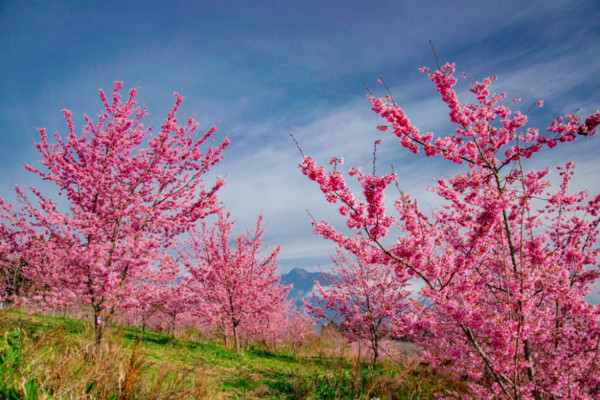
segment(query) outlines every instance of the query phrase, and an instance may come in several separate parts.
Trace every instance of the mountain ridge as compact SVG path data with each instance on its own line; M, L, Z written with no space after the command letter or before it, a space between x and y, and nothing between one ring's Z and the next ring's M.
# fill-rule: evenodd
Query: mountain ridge
M299 308L302 304L303 299L310 302L312 298L311 294L315 285L314 281L316 281L323 285L324 285L326 280L332 277L332 274L319 272L310 272L303 268L294 268L287 273L281 275L281 283L284 285L293 285L288 295L288 299L295 299L295 303Z

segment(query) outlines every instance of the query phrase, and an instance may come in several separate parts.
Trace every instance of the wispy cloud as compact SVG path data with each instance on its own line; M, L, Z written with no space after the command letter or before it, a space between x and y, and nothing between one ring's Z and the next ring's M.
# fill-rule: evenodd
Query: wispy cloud
M266 236L269 246L284 245L281 258L284 268L328 266L331 244L313 235L307 208L316 219L326 219L342 229L345 224L333 205L326 203L317 185L302 175L296 166L302 158L288 134L293 131L305 152L324 165L332 156L345 157L345 167L358 166L371 170L373 140L383 139L377 154L377 172L387 173L393 163L403 190L415 196L425 208L438 208L440 200L426 190L438 177L453 174L465 168L410 154L400 147L397 138L374 129L383 121L369 109L362 81L377 95L384 95L386 90L375 82L381 74L415 126L426 132L445 134L455 128L448 121L448 112L427 77L416 71L421 65L435 66L435 60L427 41L432 38L441 62L456 61L459 72L472 70L479 75L498 74L496 89L524 99L523 106L542 97L547 106L530 114L533 124L541 127L559 114L580 108L586 114L600 107L600 8L593 2L533 2L505 1L492 6L484 2L455 1L450 3L337 1L275 2L145 2L143 7L115 1L74 5L56 1L32 4L9 2L0 4L0 84L5 94L0 100L0 195L12 200L12 185L40 184L21 168L25 162L34 163L39 157L32 144L38 139L33 126L46 126L50 132L66 130L60 109L71 108L79 125L84 112L94 117L100 107L97 86L109 89L112 81L121 78L129 88L141 80L141 99L152 113L145 124L158 126L172 103L171 92L182 92L188 99L182 109L201 120L203 129L217 123L220 137L234 133L224 161L212 173L227 176L228 183L220 195L238 223L237 230L251 229L259 213L265 214ZM561 147L527 165L533 169L563 163L573 157L579 164L575 187L600 188L597 166L598 140L590 138L584 142ZM464 80L458 92L463 99L468 93Z

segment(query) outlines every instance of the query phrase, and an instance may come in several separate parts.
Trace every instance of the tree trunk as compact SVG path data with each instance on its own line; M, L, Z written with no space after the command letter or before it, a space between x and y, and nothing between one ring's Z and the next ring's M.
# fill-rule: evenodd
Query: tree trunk
M172 318L171 325L171 341L175 340L174 339L175 325L177 313L174 313Z
M233 326L232 328L233 332L233 336L235 348L237 353L240 353L240 348L239 337L237 329L237 326Z
M94 311L92 315L94 330L94 345L91 351L88 352L86 358L92 359L101 352L101 346L103 338L105 323L102 315L102 311L94 306Z
M378 339L377 337L372 341L373 353L373 364L377 363L378 358L379 354L379 346Z
M105 322L104 320L101 312L95 312L94 315L95 341L98 346L99 346L103 338Z
M140 339L140 341L143 337L145 332L146 324L146 315L142 312L141 317L140 315L141 322Z
M532 354L531 350L530 343L529 339L525 339L524 344L525 359L532 364L533 362ZM535 384L536 380L534 366L530 366L527 368L529 380ZM533 395L536 400L542 400L542 395L538 390L534 388L532 392Z

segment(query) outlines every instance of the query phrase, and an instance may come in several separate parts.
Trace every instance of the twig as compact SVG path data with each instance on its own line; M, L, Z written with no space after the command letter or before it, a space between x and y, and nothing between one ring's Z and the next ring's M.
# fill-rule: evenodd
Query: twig
M373 154L373 174L375 177L376 173L376 161L377 157L376 156L377 146L380 142L380 140L376 140L374 141Z
M512 386L512 382L502 373L497 373L494 369L492 365L491 361L478 342L475 337L471 329L467 327L462 323L458 324L469 340L475 348L487 367L490 371L494 379L498 384L504 393L510 398L512 397L505 386L504 382Z
M401 196L404 196L404 192L401 189L398 183L398 179L394 180L395 185L398 191ZM396 175L398 175L395 172L394 166L395 165L391 164L392 173Z
M528 115L531 110L537 105L539 104L540 100L538 99L539 100L535 100L537 101L533 103L525 113L524 115Z
M390 89L385 81L381 75L379 78L379 80L385 87L387 91L389 96L391 99L393 104L396 105L395 101L393 97L392 93Z
M432 40L429 40L429 43L432 49L436 62L438 70L441 71L441 67L439 62L439 58L436 51L434 46Z
M369 94L370 95L372 96L372 93L370 89L366 84L365 82L362 82L363 86L365 87Z
M121 75L122 66L123 62L123 52L121 52L120 62L119 64L118 77L118 81L121 81L120 75Z
M469 66L469 68L471 72L472 73L475 80L476 81L478 82L479 81L475 72L473 68L471 67L473 66Z
M140 78L136 83L134 87L136 88L139 87L139 86L141 82L145 77L145 74L143 74L141 78L140 76Z
M298 142L293 134L294 133L291 133L289 134L292 139L296 145L296 146L300 152L303 158L307 158L306 157L303 152Z

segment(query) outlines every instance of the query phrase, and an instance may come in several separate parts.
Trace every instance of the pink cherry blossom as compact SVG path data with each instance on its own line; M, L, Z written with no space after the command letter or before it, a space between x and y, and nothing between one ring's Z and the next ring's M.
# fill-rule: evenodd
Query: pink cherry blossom
M280 311L290 287L280 285L280 278L275 272L277 268L277 258L281 247L276 248L263 258L262 253L266 250L262 241L263 230L261 226L263 218L259 217L255 229L232 239L232 233L234 222L229 215L219 209L217 222L211 226L205 221L201 222L201 230L190 231L190 238L186 243L186 247L180 250L181 260L189 272L193 283L190 287L207 305L202 311L213 314L213 318L220 323L224 334L232 336L237 351L241 351L241 339L243 335L255 335L265 327L264 322L272 312Z
M524 169L522 159L532 157L545 149L595 135L600 121L600 110L584 119L571 114L555 119L543 134L527 125L527 115L511 109L505 104L506 94L491 94L492 77L470 83L475 103L461 103L455 90L454 64L446 64L428 75L447 107L450 120L457 128L444 136L422 135L410 122L402 108L388 97L368 96L372 109L384 119L404 148L413 153L423 150L428 157L440 157L453 163L466 164L469 168L455 176L439 180L434 190L443 202L441 209L423 213L415 200L401 192L394 204L396 216L388 215L382 201L385 190L396 177L365 175L354 167L349 173L363 184L363 194L360 198L349 190L341 171L328 172L306 156L299 167L308 178L317 182L328 201L342 204L339 211L346 219L350 235L325 221L313 222L314 231L362 260L367 253L372 262L394 267L400 288L408 275L421 282L420 302L414 301L407 310L396 310L394 330L412 338L423 348L425 357L437 368L449 370L469 383L471 398L542 399L576 398L592 399L600 396L600 307L586 300L600 277L597 242L600 222L600 195L589 196L588 191L571 193L569 184L575 168L573 163L556 167L563 184L553 188L547 180L550 168L539 171ZM396 239L388 237L393 222L402 233ZM322 289L324 302L328 291Z
M175 102L157 133L142 124L148 110L137 104L137 89L131 89L126 99L121 98L122 82L115 82L110 101L101 89L100 97L104 106L95 121L87 116L80 135L76 134L72 111L63 110L68 132L65 138L57 133L53 144L43 128L38 129L41 139L36 145L41 157L41 169L26 164L26 169L55 184L66 201L67 212L60 212L56 201L31 187L32 197L20 188L15 188L20 205L16 210L3 208L0 216L3 220L1 228L3 246L10 247L10 253L3 253L3 268L14 263L22 265L21 275L32 284L28 293L24 293L21 299L40 309L62 307L66 305L84 305L92 309L97 341L101 341L104 324L118 312L118 306L127 303L146 274L161 263L167 250L178 236L188 231L199 221L219 208L216 193L225 182L219 178L209 187L204 186L203 176L223 158L222 153L230 142L225 138L221 144L210 144L209 140L217 129L213 127L203 134L197 134L199 124L192 118L180 122L177 116L184 98L175 94ZM103 316L103 324L97 324L99 314Z

